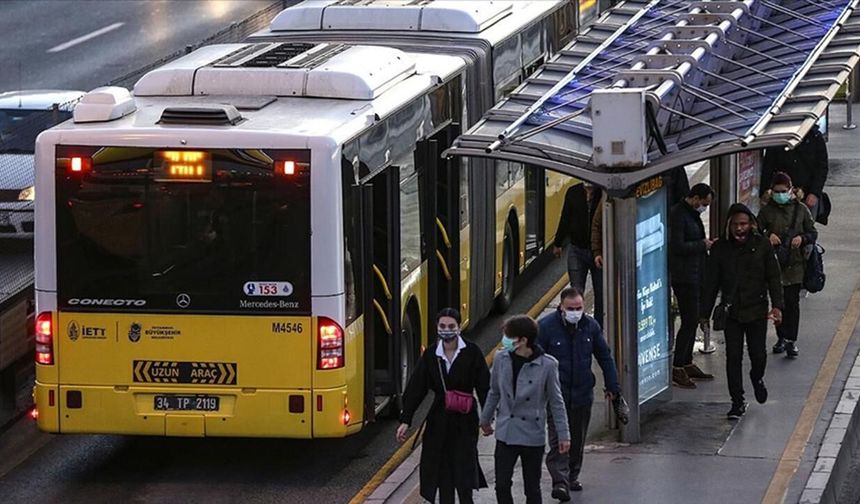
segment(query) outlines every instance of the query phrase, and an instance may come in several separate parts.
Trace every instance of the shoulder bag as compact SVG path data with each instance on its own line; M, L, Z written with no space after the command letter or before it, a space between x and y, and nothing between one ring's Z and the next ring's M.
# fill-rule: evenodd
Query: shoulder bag
M800 233L795 233L797 226L797 218L799 205L804 203L797 201L794 208L790 225L781 238L781 243L775 250L780 267L784 269L790 265L791 259L791 240Z
M441 363L441 358L437 358L437 363L444 393L445 405L446 411L463 414L467 414L472 410L474 403L474 397L472 394L456 390L447 390L445 375L442 370Z
M720 331L724 331L726 326L729 311L732 305L732 302L738 287L737 279L736 278L734 287L731 294L728 298L721 298L721 302L715 308L713 314L713 330Z

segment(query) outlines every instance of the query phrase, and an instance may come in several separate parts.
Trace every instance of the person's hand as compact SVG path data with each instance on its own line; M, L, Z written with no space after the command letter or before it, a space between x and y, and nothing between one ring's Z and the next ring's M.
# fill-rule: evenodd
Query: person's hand
M484 436L489 436L493 434L494 430L490 424L485 424L480 426L482 432Z
M555 257L557 258L561 257L563 248L557 246L553 246L553 250L552 250Z
M702 331L702 332L706 332L709 329L710 325L710 320L707 318L703 318L699 320L699 326Z
M596 266L596 267L602 269L603 267L603 261L602 256L598 256L600 255L596 256L595 255L594 262Z
M773 308L768 315L768 319L772 320L776 326L781 325L783 316L782 311L778 308Z
M811 194L806 195L804 201L807 207L811 209L818 203L818 198L815 194L809 193Z
M615 399L615 395L610 391L606 391L605 394L605 398L610 401L612 401Z
M702 240L704 242L706 246L706 250L710 250L714 242L714 240L711 240L706 238Z
M781 241L779 237L775 234L771 233L769 237L769 240L772 245L776 247L780 245Z
M563 454L567 453L570 449L571 443L570 441L559 441L559 454Z
M406 435L409 427L409 425L405 423L401 423L398 428L396 432L396 437L397 441L402 443L406 441L407 437Z
M790 244L792 248L796 249L800 247L802 243L802 238L801 236L797 236L792 239Z

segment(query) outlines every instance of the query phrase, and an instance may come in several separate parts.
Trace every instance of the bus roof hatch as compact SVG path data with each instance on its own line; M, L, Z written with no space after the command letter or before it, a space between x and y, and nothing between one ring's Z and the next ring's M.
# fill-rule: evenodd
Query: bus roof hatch
M368 100L376 98L392 86L415 74L415 62L406 54L394 48L338 44L259 43L208 46L146 74L135 84L135 96L251 95L288 96Z
M479 33L511 13L512 1L477 2L470 0L309 0L283 11L274 18L270 25L271 31L334 30L425 31L471 33Z

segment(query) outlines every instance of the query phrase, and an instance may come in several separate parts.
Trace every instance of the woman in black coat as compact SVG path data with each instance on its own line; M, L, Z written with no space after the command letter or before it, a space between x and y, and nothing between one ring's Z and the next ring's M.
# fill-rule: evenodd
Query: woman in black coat
M429 347L420 358L416 369L410 378L403 396L403 410L400 418L401 424L397 431L397 439L403 443L406 439L406 433L416 411L429 390L434 391L434 399L427 416L426 427L423 438L420 466L420 495L428 501L434 502L438 488L440 504L453 503L455 490L461 503L471 503L473 490L488 487L478 461L478 424L477 401L473 400L471 410L465 414L445 410L445 388L477 395L482 407L485 402L489 388L490 373L484 356L476 344L464 341L460 334L460 314L454 308L444 308L437 317L437 333L440 341Z

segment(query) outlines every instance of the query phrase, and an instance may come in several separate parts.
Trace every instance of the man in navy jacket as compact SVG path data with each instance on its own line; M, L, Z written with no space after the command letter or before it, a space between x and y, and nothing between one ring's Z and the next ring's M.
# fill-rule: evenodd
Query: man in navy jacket
M546 353L556 358L559 364L559 377L570 428L571 442L570 451L565 454L559 453L557 446L557 436L553 424L549 421L549 439L551 449L545 461L553 482L552 497L564 501L570 500L569 490L580 491L582 487L578 480L581 468L594 394L593 389L596 381L591 369L593 356L597 361L603 372L607 398L611 400L621 392L616 367L601 329L596 320L584 313L584 302L582 293L576 287L568 287L561 292L559 310L542 318L539 323L538 343Z

